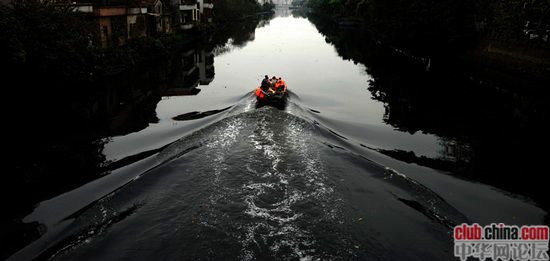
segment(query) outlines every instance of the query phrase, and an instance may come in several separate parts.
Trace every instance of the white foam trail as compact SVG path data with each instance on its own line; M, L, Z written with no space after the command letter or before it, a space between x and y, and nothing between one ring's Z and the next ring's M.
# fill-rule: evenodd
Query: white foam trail
M303 213L297 212L297 204L309 200L317 203L325 201L333 195L333 188L327 185L324 167L319 153L312 144L313 139L311 131L298 120L294 119L284 123L284 131L278 135L272 130L273 126L263 118L258 121L258 129L248 137L254 149L264 156L266 162L270 162L272 169L261 172L254 170L253 166L248 165L246 170L266 179L243 185L243 190L247 191L245 202L247 207L244 213L258 221L244 226L244 235L241 241L241 258L245 260L255 260L254 252L250 250L260 246L259 240L269 240L269 248L275 256L283 250L291 250L295 258L302 260L311 260L315 258L309 254L316 252L315 247L316 242L311 232L298 225L302 218L306 218ZM274 191L284 194L266 206L257 204L262 201L262 196L270 195ZM306 189L289 186L289 181L296 178L306 181ZM292 162L285 162L282 146L286 146L285 151L298 155ZM328 211L327 216L331 219L335 219L337 211ZM331 206L324 209L332 209ZM280 168L286 166L285 170Z
M217 133L214 133L212 136L217 138L214 140L212 140L205 146L209 148L209 153L206 155L214 168L214 184L218 185L220 176L226 169L226 167L224 163L227 150L236 142L239 135L244 126L244 124L240 118L233 118L232 120L223 125L219 127Z
M244 111L244 112L248 112L254 109L255 109L256 100L254 99L250 100L248 100L245 106Z

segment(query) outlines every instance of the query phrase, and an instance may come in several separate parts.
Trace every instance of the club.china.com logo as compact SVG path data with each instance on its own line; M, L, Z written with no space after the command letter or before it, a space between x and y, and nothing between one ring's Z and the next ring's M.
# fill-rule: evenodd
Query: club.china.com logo
M530 260L541 260L549 261L548 251L549 247L549 227L540 225L522 226L499 224L492 224L484 226L475 223L473 224L462 224L454 227L453 233L454 243L454 255L464 261L470 258L482 260L500 260L504 261L513 260L523 261Z

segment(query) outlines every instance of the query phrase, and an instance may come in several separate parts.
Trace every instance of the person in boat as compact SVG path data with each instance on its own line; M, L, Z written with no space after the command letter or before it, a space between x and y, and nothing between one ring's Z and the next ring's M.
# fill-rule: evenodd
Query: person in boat
M261 83L261 87L260 85L262 91L267 92L270 87L271 83L268 75L265 75L265 76Z
M272 76L271 81L272 86L274 86L277 81L278 80L276 76Z
M271 80L272 88L274 88L277 81L278 80L276 76L272 76Z
M280 93L286 91L286 82L280 77L279 77L275 85L275 89L274 87L275 92Z
M270 81L270 88L268 90L269 93L275 93L275 90L276 84L278 80L276 76L273 76Z

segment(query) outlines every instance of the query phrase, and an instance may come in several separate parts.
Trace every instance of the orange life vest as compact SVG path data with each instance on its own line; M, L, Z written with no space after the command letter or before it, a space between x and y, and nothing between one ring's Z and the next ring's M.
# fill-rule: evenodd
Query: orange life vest
M265 95L264 92L262 92L261 88L257 88L255 94L256 96L260 98L264 98Z
M278 88L284 88L283 90L287 89L286 88L286 83L285 81L281 79L282 80L278 80L275 85L275 89L278 90L280 89Z

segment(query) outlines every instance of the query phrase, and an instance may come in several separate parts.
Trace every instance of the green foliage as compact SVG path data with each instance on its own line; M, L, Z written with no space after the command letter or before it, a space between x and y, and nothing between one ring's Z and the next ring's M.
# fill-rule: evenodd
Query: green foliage
M91 81L102 75L113 74L132 69L136 66L151 60L166 56L169 48L177 42L176 36L163 36L158 39L144 38L131 39L125 46L114 45L106 49L102 49L94 43L97 27L93 20L81 14L73 12L70 8L52 4L46 1L22 0L13 2L10 6L0 6L0 28L2 35L0 42L0 55L2 68L8 68L8 77L13 77L12 81L24 81L28 79L27 75L33 75L35 79L40 78L41 82L60 83L64 84L54 84L58 89L72 82ZM124 38L126 31L121 29L126 27L125 19L114 19L113 24L113 38L116 42L119 37ZM31 87L36 85L28 83Z
M313 9L331 14L340 14L344 11L343 6L344 8L342 0L309 0L307 6Z
M267 1L263 3L261 7L261 11L264 12L271 11L275 8L275 4L271 1Z
M137 56L139 60L137 60L137 65L145 61L155 60L156 58L168 55L167 48L164 44L160 39L146 38L139 38L129 42L126 47L138 54Z
M308 0L308 6L318 13L328 14L334 18L345 17L359 18L364 21L369 30L377 34L380 39L393 45L406 45L418 49L431 50L435 48L463 46L473 40L476 35L482 38L487 37L504 41L530 43L536 41L547 46L550 44L550 0L544 0L392 0Z
M214 22L220 23L242 19L248 16L253 15L259 12L267 11L271 10L274 6L270 1L266 3L262 6L257 0L214 0Z
M0 40L0 65L4 68L8 68L7 75L15 81L27 79L26 75L32 75L44 82L58 82L66 86L69 82L92 81L103 75L114 74L131 69L140 64L167 55L168 50L182 40L178 35L162 36L158 39L144 38L134 38L121 47L120 45L126 37L127 20L122 17L112 19L112 42L109 48L103 49L98 46L97 37L98 30L97 21L90 17L76 12L66 5L58 5L53 1L29 0L17 0L8 5L0 5L0 32L2 36ZM261 5L255 0L219 0L214 3L216 7L215 20L220 23L253 15L259 12L272 10L274 6L272 2L268 1ZM137 27L145 26L145 21L138 20ZM204 28L205 32L210 29Z
M305 5L307 1L305 0L293 0L291 4L294 6L303 6Z
M92 43L93 37L89 22L67 8L56 6L47 2L28 0L15 1L9 6L1 6L0 11L0 28L2 35L0 42L2 62L2 68L23 69L44 75L54 75L58 77L74 76L78 78L86 77L85 72L90 70L88 62L91 58L93 47Z
M524 42L530 40L528 36L532 33L540 37L550 34L550 1L546 0L503 0L499 1L481 0L475 2L476 12L476 22L478 26L478 30L482 33L487 35L491 38L501 40L517 42ZM542 39L533 39L539 41Z
M309 0L309 6L315 10L326 14L330 14L334 17L351 17L365 21L370 30L378 34L379 38L394 45L412 45L419 49L431 49L435 46L446 45L467 34L468 27L473 25L468 23L463 11L466 7L467 0L346 0Z

